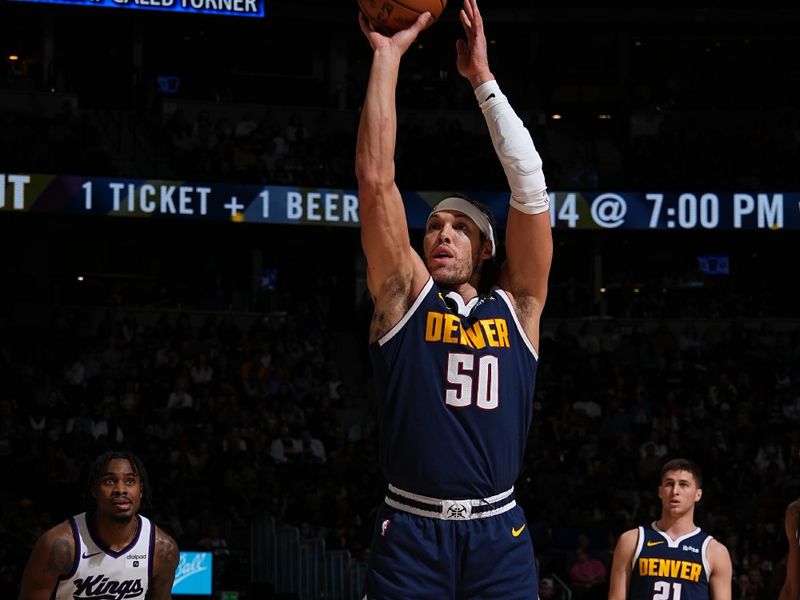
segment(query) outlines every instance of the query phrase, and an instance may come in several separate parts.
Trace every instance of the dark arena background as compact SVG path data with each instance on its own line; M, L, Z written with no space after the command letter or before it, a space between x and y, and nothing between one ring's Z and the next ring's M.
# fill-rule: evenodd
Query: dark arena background
M0 9L0 598L16 598L21 571L39 534L82 508L86 474L92 459L108 448L132 449L150 471L155 505L146 512L187 551L209 552L181 564L186 578L209 563L210 587L183 593L228 599L359 599L373 523L385 486L378 468L373 386L366 354L370 310L359 237L354 159L355 135L371 54L357 23L356 1L71 1L60 3L1 1ZM776 599L785 573L784 506L800 494L800 146L800 10L750 3L596 5L577 2L482 0L492 70L540 148L553 204L555 252L542 334L534 420L516 493L528 516L541 576L555 580L555 598L605 598L604 583L582 590L569 576L580 548L608 568L616 537L627 528L652 521L661 511L655 493L660 465L669 457L691 457L706 471L697 522L727 546L733 559L735 598ZM454 189L485 200L502 215L508 190L469 86L455 70L454 40L461 34L457 0L451 0L442 17L406 55L399 85L398 184L405 195L415 244L429 204Z

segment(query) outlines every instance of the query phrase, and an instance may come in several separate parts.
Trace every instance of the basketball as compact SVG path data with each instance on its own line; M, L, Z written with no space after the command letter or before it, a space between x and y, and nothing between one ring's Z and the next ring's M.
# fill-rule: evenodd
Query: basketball
M428 27L440 16L447 4L447 0L358 0L360 8L376 29L389 33L405 29L412 25L420 14L428 11L433 15Z

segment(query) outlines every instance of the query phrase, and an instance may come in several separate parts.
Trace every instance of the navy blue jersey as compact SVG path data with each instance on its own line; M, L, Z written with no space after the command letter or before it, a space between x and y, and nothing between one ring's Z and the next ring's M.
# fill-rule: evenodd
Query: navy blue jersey
M492 496L512 487L521 468L525 444L531 422L537 358L535 350L521 328L506 293L498 289L465 305L458 294L452 293L447 298L430 279L408 312L395 327L370 347L379 399L380 457L385 478L397 487L411 492L439 498L480 498Z
M708 600L710 596L708 580L710 574L707 553L708 544L714 538L699 528L690 533L673 540L653 523L650 527L639 527L639 538L633 560L629 596L629 600Z

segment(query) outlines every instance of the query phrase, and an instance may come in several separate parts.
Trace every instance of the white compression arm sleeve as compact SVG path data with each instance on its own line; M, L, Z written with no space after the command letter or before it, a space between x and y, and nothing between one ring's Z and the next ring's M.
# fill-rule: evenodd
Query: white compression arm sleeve
M511 189L510 205L527 214L537 214L549 209L549 201L546 191L546 184L542 168L542 160L535 147L529 132L504 95L495 80L490 80L478 86L474 91L487 124L495 151L502 165Z

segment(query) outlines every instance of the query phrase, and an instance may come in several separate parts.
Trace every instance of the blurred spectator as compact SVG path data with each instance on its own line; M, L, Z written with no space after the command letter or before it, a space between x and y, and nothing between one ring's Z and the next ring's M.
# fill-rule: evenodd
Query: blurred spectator
M290 462L294 462L302 452L302 446L300 441L290 435L289 426L285 425L281 427L280 435L271 442L270 449L270 455L275 462L279 464Z
M300 454L298 459L307 464L323 464L326 460L326 456L325 449L320 439L313 437L310 429L303 429L299 442Z
M607 593L607 586L603 585L607 582L607 570L604 564L596 558L591 557L586 549L578 548L575 553L575 560L569 569L569 576L570 586L576 599L603 599Z
M542 578L539 584L539 588L538 592L539 600L553 600L555 597L555 588L553 579L549 578Z

